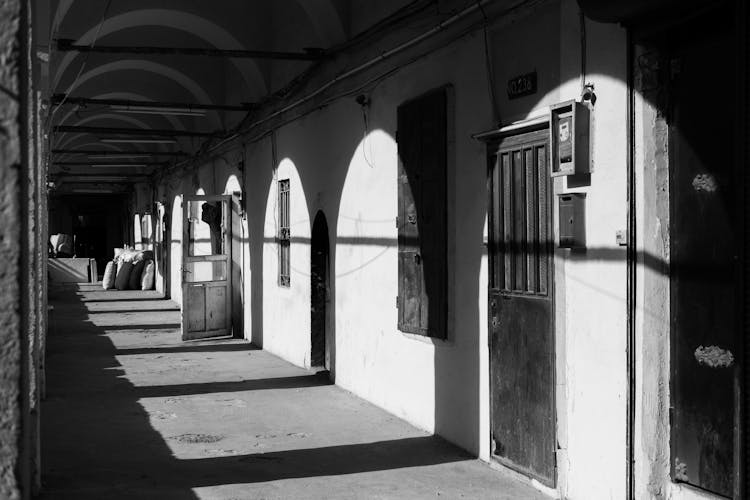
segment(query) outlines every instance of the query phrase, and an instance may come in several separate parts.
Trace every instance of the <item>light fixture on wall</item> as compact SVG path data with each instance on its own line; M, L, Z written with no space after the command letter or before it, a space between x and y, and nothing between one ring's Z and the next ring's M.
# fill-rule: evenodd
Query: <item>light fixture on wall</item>
M596 102L597 98L595 92L595 88L593 83L587 82L583 87L581 97L583 103L590 102L593 106Z
M187 116L202 117L206 115L206 110L174 107L142 106L118 105L111 105L110 108L114 111L119 113L140 114L148 114L170 116Z
M110 144L175 144L178 142L174 139L126 139L109 138L105 139L100 139L100 142Z
M71 192L76 193L98 194L109 194L113 193L113 191L109 189L77 189L75 188L71 190Z

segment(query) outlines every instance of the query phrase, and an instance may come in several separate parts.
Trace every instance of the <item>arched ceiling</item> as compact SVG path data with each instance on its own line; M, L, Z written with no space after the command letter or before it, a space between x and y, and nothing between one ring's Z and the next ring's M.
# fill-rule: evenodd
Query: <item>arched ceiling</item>
M246 115L251 105L288 84L289 76L303 73L315 59L309 48L326 50L347 41L351 0L162 0L158 2L151 0L51 0L48 14L50 43L49 66L51 173L53 177L80 175L95 172L97 176L151 173L163 163L196 152L205 138L178 135L182 131L213 133L219 136L237 125ZM211 55L162 54L145 48L214 49ZM216 51L264 51L264 57L228 57L228 53ZM302 54L302 59L270 57L269 52ZM141 135L140 131L159 131L165 135ZM66 50L65 43L88 50ZM130 165L101 167L97 163ZM109 47L119 48L116 52L102 52Z

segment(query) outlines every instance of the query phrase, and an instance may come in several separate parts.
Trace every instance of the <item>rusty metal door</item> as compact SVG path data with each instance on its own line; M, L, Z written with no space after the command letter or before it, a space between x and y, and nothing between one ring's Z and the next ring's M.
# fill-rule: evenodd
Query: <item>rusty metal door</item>
M491 448L493 458L554 488L556 480L555 434L554 329L553 317L550 177L548 170L548 130L544 129L503 139L489 150L489 260L490 264L489 331L491 411Z
M230 204L231 196L219 195L187 195L183 201L183 250L182 285L183 291L182 318L182 340L191 340L232 335L231 310L232 306L231 293L231 209Z

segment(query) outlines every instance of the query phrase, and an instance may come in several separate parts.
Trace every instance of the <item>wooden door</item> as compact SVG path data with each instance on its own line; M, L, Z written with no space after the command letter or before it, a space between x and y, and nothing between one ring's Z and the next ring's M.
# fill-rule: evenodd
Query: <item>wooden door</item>
M707 88L715 86L716 76L721 75L723 96L736 96L732 24L723 9L714 16L705 16L693 23L677 29L671 35L670 74L670 192L671 384L671 412L672 478L728 497L732 496L735 478L736 417L735 395L740 393L738 369L741 358L740 298L742 294L741 219L742 174L736 167L734 139L735 109L731 104L723 105L701 97Z
M217 195L213 196L196 195L185 197L183 201L183 275L182 340L190 340L231 335L231 218L230 196Z
M556 479L555 441L554 338L552 279L551 210L550 179L548 169L548 131L546 129L503 139L489 150L489 182L490 200L489 223L490 286L489 295L489 326L491 413L491 448L495 459L554 488Z
M444 339L446 333L447 301L447 249L446 211L447 127L447 87L433 91L399 106L397 139L399 156L398 205L398 328L402 331Z

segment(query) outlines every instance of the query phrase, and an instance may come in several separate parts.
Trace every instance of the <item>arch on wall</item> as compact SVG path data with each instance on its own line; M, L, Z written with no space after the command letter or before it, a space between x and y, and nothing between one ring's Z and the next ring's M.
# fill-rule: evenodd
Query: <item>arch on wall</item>
M150 102L155 100L141 94L132 92L112 92L91 96L95 99L119 99ZM173 128L179 130L187 130L184 123L179 117L170 115L152 115L155 117L159 117L168 121ZM190 144L189 139L184 137L174 137L180 147L184 147ZM115 145L105 143L91 143L77 146L81 148L88 146L102 147L107 146L111 147ZM74 108L64 115L59 124L64 124L68 119L76 113L76 109ZM73 134L66 143L72 143L75 139L89 134ZM167 148L162 144L157 144L157 149L164 150Z
M119 121L136 127L142 129L147 130L152 128L143 121L131 116L115 114L113 113L106 113L84 118L75 123L78 126L84 125L99 120L105 119ZM64 148L68 146L72 141L81 136L91 135L87 133L83 133L65 138L65 134L60 134L59 142L55 144L55 147Z
M118 99L149 102L153 102L155 100L139 93L129 92L110 92L91 96L94 99ZM175 129L185 129L184 123L176 116L163 114L161 115L151 115L153 116L167 120ZM79 112L75 107L65 114L58 124L64 124L72 116Z
M112 72L133 70L156 74L172 81L189 92L199 103L213 103L214 101L206 91L193 79L173 67L151 61L140 59L122 59L98 66L84 73L66 89L65 93L69 95L76 89L82 86L90 80ZM221 128L221 116L216 110L207 114L215 127Z
M141 217L139 213L135 213L133 219L133 234L134 249L138 250L142 249L142 226Z
M144 213L141 219L141 238L142 248L145 250L153 250L153 221L151 213Z
M232 312L233 336L241 338L245 338L245 308L251 306L245 299L248 295L245 288L245 282L246 264L249 260L249 249L247 237L248 232L247 223L244 219L244 211L242 195L244 190L237 175L230 174L225 183L223 193L232 195L231 205L231 218L230 222L231 232L231 258L232 266L231 270L232 276Z
M86 45L90 44L98 32L98 39L117 32L131 28L140 28L146 26L166 27L182 31L201 38L214 47L226 49L244 49L243 45L225 29L206 19L183 11L164 9L143 9L128 12L108 18L99 26L94 26L78 39L76 43ZM231 63L236 67L250 90L255 92L255 98L265 94L267 90L264 78L256 63L247 59L231 59ZM66 54L62 59L55 73L52 88L57 87L64 73L78 54L72 52ZM64 14L59 17L58 23L62 22Z
M170 213L168 207L162 202L156 202L154 224L154 233L153 237L154 253L154 257L156 266L155 275L155 288L159 291L164 294L165 298L169 297L169 286L168 281L169 277L170 241L170 236L168 232L170 227L169 220Z
M291 159L285 158L280 161L268 188L263 231L263 250L262 254L263 270L263 332L273 332L263 336L264 348L300 366L309 367L309 326L310 282L309 276L310 262L309 242L311 225L306 196L297 167ZM283 180L289 180L289 224L290 236L285 245L279 237L279 183Z
M182 303L182 276L181 272L182 260L182 195L178 194L174 198L172 204L170 221L170 225L169 276L169 294L171 299L181 305Z
M331 0L298 0L297 2L307 15L315 30L319 37L329 45L341 43L347 38L339 12Z

